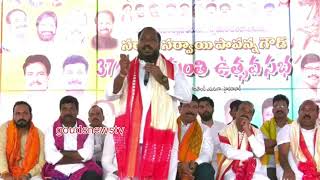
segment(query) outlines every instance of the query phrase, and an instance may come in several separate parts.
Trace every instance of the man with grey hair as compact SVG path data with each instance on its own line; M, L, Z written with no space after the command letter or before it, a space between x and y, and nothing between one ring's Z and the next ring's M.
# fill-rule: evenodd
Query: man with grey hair
M235 120L230 123L223 129L219 132L219 136L220 146L223 154L222 158L218 163L217 180L226 179L268 179L265 169L262 166L259 158L263 156L265 152L265 147L264 142L263 135L259 129L255 127L250 123L254 114L254 107L252 103L248 101L242 101L237 110Z

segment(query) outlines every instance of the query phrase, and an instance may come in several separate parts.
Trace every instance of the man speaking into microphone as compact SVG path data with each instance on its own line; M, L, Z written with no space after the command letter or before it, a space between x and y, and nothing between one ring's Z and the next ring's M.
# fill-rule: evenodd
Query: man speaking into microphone
M120 54L120 69L117 74L112 83L108 84L106 92L106 100L119 100L120 111L117 116L115 122L115 126L124 127L124 131L123 136L115 134L106 136L105 143L109 145L103 151L102 163L106 177L110 176L122 178L153 179L164 179L175 180L177 169L178 140L176 131L178 126L176 122L178 111L177 101L184 103L190 102L192 97L191 88L183 73L160 53L161 39L161 34L151 27L144 27L138 34L138 56L130 61L128 55ZM117 164L112 164L115 156L117 160Z

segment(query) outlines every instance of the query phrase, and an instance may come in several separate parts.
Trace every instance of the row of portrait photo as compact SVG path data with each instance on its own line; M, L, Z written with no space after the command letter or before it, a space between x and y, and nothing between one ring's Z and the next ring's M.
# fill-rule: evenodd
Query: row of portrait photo
M84 2L80 1L76 6L69 1L67 5L50 9L49 5L35 10L25 5L15 5L5 1L3 6L4 10L2 49L3 52L20 53L28 53L42 52L53 53L69 51L69 52L90 51L93 55L96 51L120 49L121 41L129 37L127 29L136 32L142 27L148 25L155 27L162 31L167 31L171 32L183 30L187 31L191 31L195 29L202 31L209 28L211 31L222 27L232 19L237 19L241 26L245 26L245 22L240 18L244 16L257 19L250 19L252 25L257 25L262 26L261 19L267 18L259 15L265 8L265 12L270 14L277 5L285 4L288 2L258 2L254 1L250 2L228 3L228 1L216 3L195 2L195 3L181 1L180 3L162 3L156 4L155 2L139 3L139 1L130 4L109 2L107 8L102 4ZM235 9L242 9L247 14L242 14L238 12L233 12L234 16L228 18L226 14L231 11L233 5ZM214 23L204 21L208 16L215 19ZM286 9L280 16L288 15L288 5ZM221 20L220 16L229 20L225 21ZM287 24L279 23L279 26L287 26ZM275 15L273 20L277 20L277 15ZM195 19L194 24L192 19L193 15ZM250 7L252 11L246 9ZM181 23L173 23L177 21ZM194 10L191 9L195 6Z

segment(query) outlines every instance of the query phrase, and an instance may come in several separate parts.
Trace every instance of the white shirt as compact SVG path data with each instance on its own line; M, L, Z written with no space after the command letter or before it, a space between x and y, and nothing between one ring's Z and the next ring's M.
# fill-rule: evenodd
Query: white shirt
M290 143L290 139L292 126L289 124L287 125L285 125L279 132L277 136L277 142L278 146L285 143ZM315 129L309 130L308 130L301 128L301 131L304 137L307 147L308 150L313 157L314 155L314 146L313 141L314 143L314 137ZM297 164L291 150L289 150L288 159L289 164L291 168L295 174L296 179L302 179L303 173L297 168ZM277 177L282 179L283 174L283 170L280 166L280 168L277 168Z
M78 150L77 149L77 134L75 133L67 133L69 134L64 134L64 150L69 151L78 151L78 152L83 159L82 161L85 162L92 159L93 154L94 150L94 138L93 134L89 134L82 148ZM55 164L63 157L63 154L58 150L57 149L55 145L55 141L53 135L53 126L47 130L45 134L45 156L46 162L47 162L54 165ZM70 176L71 174L84 167L85 166L81 163L77 163L75 164L56 165L55 167L55 171L56 170L66 175L66 176Z
M105 139L104 144L106 145L103 149L103 153L101 162L103 167L103 171L104 179L106 180L117 179L117 176L112 173L118 170L117 163L115 148L115 142L114 144L113 134L107 133ZM176 133L173 146L172 148L170 160L170 165L169 169L168 180L175 180L176 176L177 169L178 153L179 143L177 133Z
M213 147L213 152L210 160L215 171L217 172L217 166L218 168L217 161L217 153L221 153L221 149L218 135L219 131L223 129L226 125L224 123L217 121L213 121L213 125L210 127L204 124L203 123L202 128L205 130L203 131L207 131L209 138L210 136L209 146ZM216 173L215 174L216 175L217 173Z
M181 128L180 126L181 130L181 137L180 135L179 139L181 142L185 134L189 128L191 124L191 123L186 124L186 125L183 123L181 123Z
M191 86L186 79L183 73L179 70L178 66L174 66L174 76L175 80L168 79L169 85L169 90L166 92L171 96L172 96L175 106L176 107L178 107L177 100L183 102L183 103L190 102L192 98L192 95ZM141 145L143 142L144 129L146 120L146 116L150 106L151 100L152 90L151 83L148 83L146 87L144 84L144 80L145 70L144 71L145 62L141 60L138 62L140 63L139 68L139 84L141 93L143 96L142 101L143 105L143 109L141 123L140 132L140 136L139 141ZM114 100L119 99L123 92L123 88L116 94L113 93L113 86L114 80L112 80L112 82L107 84L106 93L106 99L109 100ZM117 71L115 74L119 74L120 70L121 69L117 69L118 73ZM150 76L152 76L151 73Z
M267 167L270 168L276 168L276 165L275 158L274 154L268 154L269 156L269 161ZM276 134L278 134L278 132L279 132L281 128L277 126L276 127ZM264 139L268 139L270 138L266 137L263 133Z
M228 144L220 142L220 146L223 154L229 159L234 160L238 160L243 161L253 157L256 159L257 163L256 164L256 168L253 177L253 179L270 179L267 176L265 168L263 168L259 159L259 158L263 156L265 152L265 147L264 142L263 135L260 130L257 130L257 134L255 135L253 134L249 137L248 138L244 132L244 134L239 132L240 137L243 136L243 138L247 138L252 150L252 152L246 150L246 146L244 144L246 143L243 143L240 149L235 148ZM232 169L231 169L226 172L224 179L235 179L235 174Z
M102 155L104 144L105 135L103 134L94 134L94 151L93 158L91 158L95 161L101 161Z

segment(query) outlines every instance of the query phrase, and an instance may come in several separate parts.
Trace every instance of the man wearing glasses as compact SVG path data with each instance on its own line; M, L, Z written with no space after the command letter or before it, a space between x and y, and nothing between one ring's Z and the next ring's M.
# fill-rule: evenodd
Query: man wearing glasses
M278 131L287 124L289 124L293 121L287 117L289 111L288 106L289 108L289 101L287 97L281 94L279 94L273 97L273 107L272 111L273 113L273 117L269 120L265 121L261 127L261 130L264 136L265 146L266 152L264 156L263 156L261 160L263 166L264 165L267 169L267 173L268 177L272 180L277 179L277 171L280 167L278 156L277 142L276 141Z

